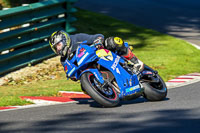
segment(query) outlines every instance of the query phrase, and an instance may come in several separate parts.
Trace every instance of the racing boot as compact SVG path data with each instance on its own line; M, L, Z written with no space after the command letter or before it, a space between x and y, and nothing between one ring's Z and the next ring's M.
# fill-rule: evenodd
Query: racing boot
M133 63L133 67L135 71L136 70L138 72L139 72L143 71L144 67L144 63L137 58L133 53L130 48L127 48L127 50L126 54L122 55L124 57L128 60L131 62L129 63Z

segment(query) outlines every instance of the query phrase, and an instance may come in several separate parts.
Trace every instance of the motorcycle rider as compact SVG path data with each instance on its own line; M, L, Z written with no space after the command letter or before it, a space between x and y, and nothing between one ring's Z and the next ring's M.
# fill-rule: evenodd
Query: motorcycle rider
M90 45L94 44L96 47L101 48L105 48L114 52L117 51L117 53L121 56L122 56L131 61L134 65L133 64L134 69L138 71L142 71L144 66L143 62L138 59L132 52L129 47L130 46L126 46L124 42L121 38L117 37L110 37L106 39L104 44L104 35L100 34L97 34L91 35L83 33L79 33L74 35L70 35L64 31L62 30L61 30L53 33L50 37L49 42L52 49L56 54L61 56L61 62L63 65L67 57L68 58L72 58L78 46L84 41L86 41L85 44Z

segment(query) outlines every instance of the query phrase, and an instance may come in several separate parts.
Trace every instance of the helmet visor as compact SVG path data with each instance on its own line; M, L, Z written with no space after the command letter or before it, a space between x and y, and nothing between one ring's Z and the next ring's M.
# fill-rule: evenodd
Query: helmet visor
M62 54L62 51L64 46L64 42L62 41L58 42L57 44L53 45L54 52L60 55Z

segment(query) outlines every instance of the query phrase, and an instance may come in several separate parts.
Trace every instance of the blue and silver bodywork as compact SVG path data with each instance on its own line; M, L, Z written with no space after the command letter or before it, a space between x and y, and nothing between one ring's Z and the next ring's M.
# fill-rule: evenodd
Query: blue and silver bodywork
M76 53L71 60L66 59L65 63L63 65L67 77L74 77L78 80L80 80L82 74L86 72L90 72L93 73L97 80L102 84L105 82L102 75L98 69L96 68L88 68L88 64L93 62L98 64L110 71L113 75L114 76L120 90L119 97L122 98L129 95L133 95L137 93L142 91L139 84L138 78L136 74L131 74L124 69L121 64L125 63L125 60L121 57L110 51L105 49L101 49L99 50L94 47L96 46L90 46L81 44L77 49Z

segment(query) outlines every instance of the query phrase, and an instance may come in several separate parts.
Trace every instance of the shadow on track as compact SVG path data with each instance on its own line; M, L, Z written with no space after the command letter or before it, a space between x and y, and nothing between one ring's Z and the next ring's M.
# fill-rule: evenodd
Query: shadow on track
M102 112L97 112L91 111L79 113L75 113L63 115L55 116L55 118L51 120L40 121L36 121L29 123L32 126L30 127L21 128L12 130L6 127L17 125L19 123L15 122L0 123L0 132L2 133L21 132L36 133L40 133L53 132L51 133L60 132L78 132L85 133L94 132L98 133L107 132L130 133L134 132L135 133L147 133L145 132L152 133L158 132L167 133L179 133L198 132L200 127L199 122L200 124L200 117L197 115L200 110L200 107L195 109L164 110L152 111L148 111L133 113L120 113L112 112L114 113Z

